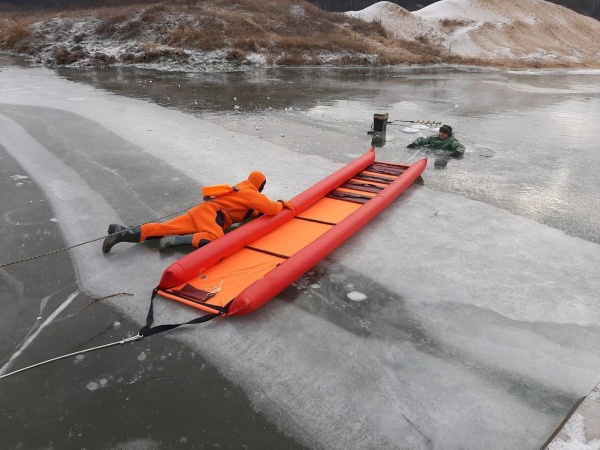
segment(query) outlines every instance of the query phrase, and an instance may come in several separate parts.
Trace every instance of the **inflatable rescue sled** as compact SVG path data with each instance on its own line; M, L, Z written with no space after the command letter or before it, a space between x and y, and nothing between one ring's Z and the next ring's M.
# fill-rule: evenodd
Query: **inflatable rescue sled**
M206 246L187 255L166 269L156 290L160 295L205 311L221 315L236 315L246 314L259 308L313 267L385 208L415 181L425 169L428 159L421 160L410 166L375 161L375 151L373 149L290 200L296 211L285 209L273 216L263 216L238 228Z

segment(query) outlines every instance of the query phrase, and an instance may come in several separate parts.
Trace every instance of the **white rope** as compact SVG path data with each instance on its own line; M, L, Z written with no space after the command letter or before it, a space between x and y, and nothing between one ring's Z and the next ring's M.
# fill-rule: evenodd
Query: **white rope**
M405 161L398 164L407 164L413 159L420 153L424 150L421 148L408 159Z
M213 288L210 292L211 294L215 294L221 291L224 280L221 280L219 285L217 287L213 287Z
M196 206L200 205L200 202L194 206L172 213L166 215L155 219L149 222L145 222L142 224L135 226L131 226L125 229L109 234L70 246L29 257L14 261L6 263L1 264L0 267L1 268L38 258L51 255L57 253L68 250L76 248L83 245L106 239L107 237L114 236L121 233L122 231L126 231L144 225L152 223L177 214L180 214Z
M83 350L75 352L54 358L20 369L1 376L0 375L0 379L5 378L18 373L40 366L47 364L51 362L89 352L112 346L119 345L143 339L142 335L138 334L138 335L123 339L119 341L112 343Z

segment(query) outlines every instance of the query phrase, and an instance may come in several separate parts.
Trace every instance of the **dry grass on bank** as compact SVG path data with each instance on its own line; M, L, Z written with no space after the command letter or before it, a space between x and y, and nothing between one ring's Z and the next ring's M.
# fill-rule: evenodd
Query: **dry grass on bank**
M326 12L307 2L300 0L212 0L205 1L183 0L156 2L137 2L133 6L129 0L110 0L110 7L66 10L58 12L41 10L22 14L0 13L0 49L30 55L47 64L72 64L78 61L89 60L95 56L85 48L120 45L125 49L105 58L108 64L118 62L124 63L151 62L159 58L189 58L190 52L226 51L226 60L242 62L250 54L262 54L268 64L285 65L379 65L439 62L443 56L427 43L416 44L394 39L378 22L366 22L339 14ZM96 63L101 64L103 59L98 57Z

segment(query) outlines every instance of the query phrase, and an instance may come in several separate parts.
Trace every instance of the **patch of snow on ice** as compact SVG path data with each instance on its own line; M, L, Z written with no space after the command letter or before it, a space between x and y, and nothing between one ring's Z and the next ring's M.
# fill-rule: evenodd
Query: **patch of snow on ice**
M359 302L367 299L367 296L364 294L356 291L352 291L347 294L347 297L351 300Z

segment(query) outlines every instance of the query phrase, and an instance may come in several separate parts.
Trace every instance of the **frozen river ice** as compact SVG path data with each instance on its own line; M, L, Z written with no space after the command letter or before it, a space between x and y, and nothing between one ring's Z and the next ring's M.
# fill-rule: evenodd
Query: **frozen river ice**
M372 223L256 314L188 327L142 342L67 360L0 380L3 420L0 433L9 448L223 448L539 449L578 399L600 382L600 237L597 225L600 212L599 156L596 147L600 117L600 72L511 73L473 68L262 70L249 73L175 74L124 68L96 71L55 71L22 67L7 59L0 67L0 151L2 157L3 262L78 243L105 235L108 222L126 223L131 226L196 204L202 185L238 181L257 168L269 176L265 193L273 198L290 198L371 147L367 133L374 113L389 112L390 120L440 120L453 126L457 137L468 149L463 160L451 161L445 170L434 170L433 156L405 148L418 135L403 133L399 123L389 124L385 146L377 148L378 161L411 162L424 156L431 156L423 185L412 187ZM155 244L119 245L107 256L100 252L100 241L63 253L0 269L0 299L7 313L1 320L0 360L2 374L41 360L117 340L136 332L144 320L152 290L165 267L182 253L159 254ZM159 301L155 312L160 323L187 320L196 314L168 301ZM82 310L90 299L120 293L130 294L102 301Z

